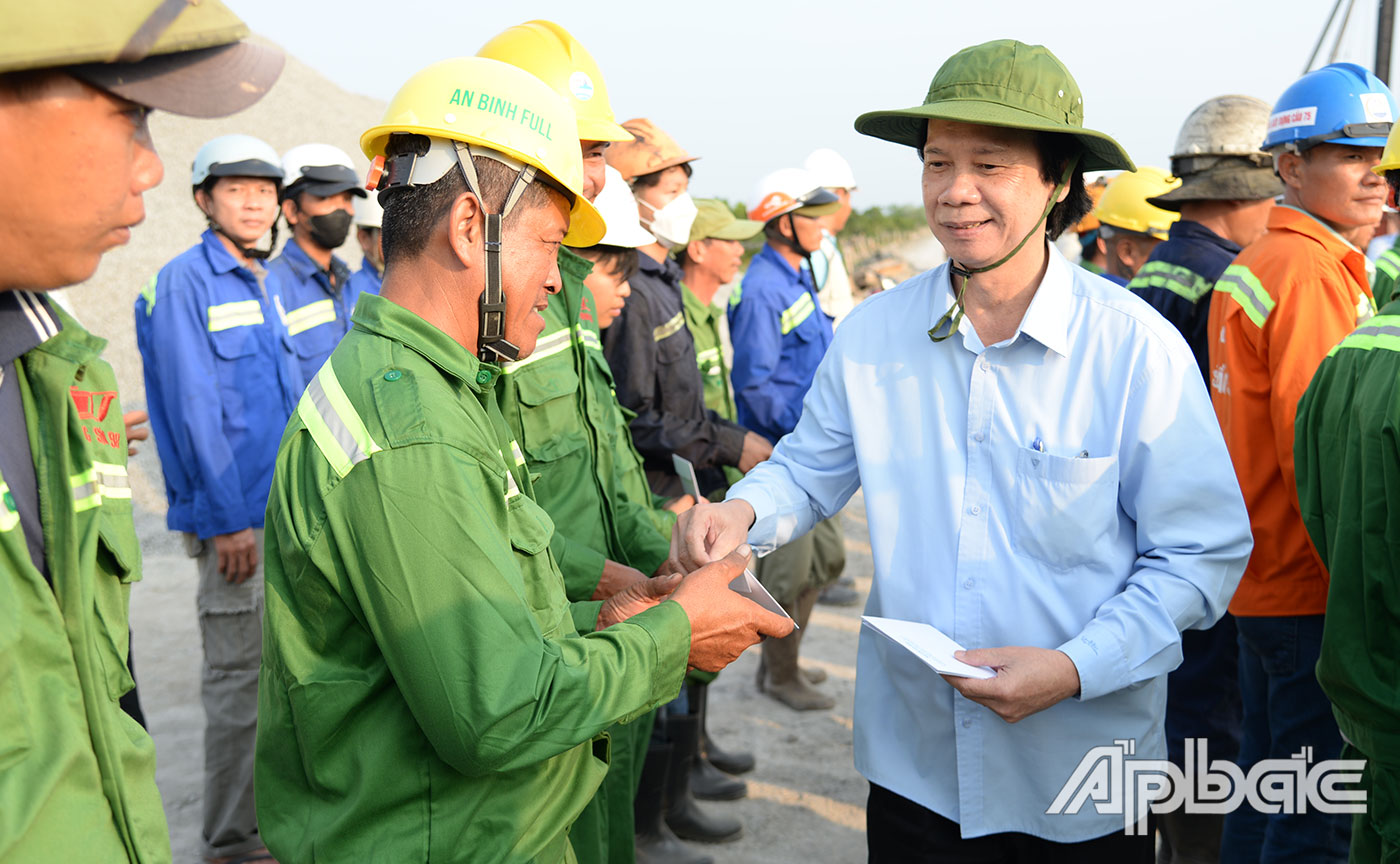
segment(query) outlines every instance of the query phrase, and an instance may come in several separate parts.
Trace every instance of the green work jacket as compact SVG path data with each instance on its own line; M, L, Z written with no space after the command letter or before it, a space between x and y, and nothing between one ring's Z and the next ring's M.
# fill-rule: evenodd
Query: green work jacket
M569 603L549 546L554 524L532 498L530 476L495 403L496 367L484 364L443 332L386 299L366 294L352 315L353 327L307 388L281 442L267 515L265 629L255 771L258 820L262 837L279 860L315 862L561 862L568 857L567 828L590 799L607 769L605 728L674 698L686 671L690 625L682 608L668 601L608 629L591 634L601 603Z
M651 575L669 555L669 531L663 536L652 513L653 500L632 443L628 425L615 396L612 375L602 353L594 299L583 281L591 270L591 262L563 248L558 257L562 290L550 297L535 351L527 358L504 364L496 391L501 412L521 444L529 471L539 477L534 484L535 499L557 525L552 545L571 600L587 600L595 590L607 557ZM639 472L640 489L623 481L627 472ZM635 497L645 488L645 497Z
M1316 676L1331 702L1342 734L1367 756L1393 766L1400 763L1400 659L1395 635L1400 632L1400 442L1400 302L1394 301L1332 349L1320 365L1298 406L1295 430L1295 463L1300 510L1310 537L1330 575L1323 638Z
M694 341L697 363L702 379L705 405L726 420L737 423L737 412L731 389L729 370L724 360L719 320L724 313L712 304L704 303L686 286L682 285L685 321ZM744 477L734 466L724 466L725 477L730 485ZM719 490L711 495L722 497L723 490Z
M151 737L119 707L119 698L134 686L127 667L129 590L140 574L140 551L133 524L124 426L114 372L99 356L107 341L91 335L55 305L48 304L63 329L15 361L38 489L47 568L53 580L52 589L31 560L7 485L0 477L0 861L36 862L99 861L170 862L169 831L154 778L155 752Z

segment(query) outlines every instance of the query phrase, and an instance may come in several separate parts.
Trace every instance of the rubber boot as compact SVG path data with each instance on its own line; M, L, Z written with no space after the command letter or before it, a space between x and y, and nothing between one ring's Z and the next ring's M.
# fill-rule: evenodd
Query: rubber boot
M795 710L825 710L834 707L834 699L812 687L799 671L798 660L801 639L806 630L806 625L819 592L817 588L807 588L799 595L795 608L787 610L801 627L783 639L769 639L763 642L763 663L767 671L764 691Z
M1169 849L1168 857L1157 856L1160 864L1218 864L1224 818L1223 814L1196 814L1180 811L1158 814L1158 827L1163 835L1163 849Z
M667 783L666 823L679 838L701 842L724 842L738 839L742 833L742 825L736 818L712 815L701 809L690 789L691 768L698 757L699 727L698 718L693 715L673 715L666 718L667 733L673 747Z
M707 731L708 713L708 684L696 684L691 687L691 707L698 706L700 729L700 749L702 758L726 774L737 775L753 770L756 763L754 756L748 752L731 752L720 749L710 738ZM697 797L701 797L697 791Z
M652 743L647 752L634 801L636 864L713 864L713 859L697 852L682 842L667 826L663 818L665 793L673 748L670 744Z
M799 666L799 674L810 684L820 684L827 680L828 676L826 671L818 667L805 667ZM759 692L765 692L767 681L767 668L764 656L761 651L759 663L756 673L755 684ZM729 772L733 773L743 773L741 772Z
M735 800L747 796L747 787L744 782L731 776L715 764L709 752L706 731L708 684L691 683L687 685L689 703L699 725L699 751L692 768L691 785L692 792L698 800ZM720 758L727 763L738 760L745 770L751 770L755 763L752 755L747 753L729 754L720 751Z

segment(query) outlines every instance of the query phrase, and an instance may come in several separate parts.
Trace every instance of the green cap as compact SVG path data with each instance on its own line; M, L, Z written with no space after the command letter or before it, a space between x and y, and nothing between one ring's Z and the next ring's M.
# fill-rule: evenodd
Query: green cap
M924 140L928 120L933 119L1071 135L1083 145L1085 151L1079 165L1080 172L1120 169L1132 171L1136 167L1124 149L1110 135L1083 128L1083 101L1079 87L1064 65L1046 47L1009 40L998 40L967 48L950 57L935 74L923 104L909 109L868 112L855 119L855 128L860 133L918 148Z
M763 228L763 223L737 217L725 203L717 199L697 199L695 202L698 212L691 229L688 242L694 242L704 239L735 240L742 241L756 236Z
M0 31L0 73L59 68L88 83L139 104L179 114L200 117L226 116L249 106L267 92L282 70L284 57L278 49L240 41L249 33L246 25L219 0L128 0L94 3L89 0L46 0L13 4Z

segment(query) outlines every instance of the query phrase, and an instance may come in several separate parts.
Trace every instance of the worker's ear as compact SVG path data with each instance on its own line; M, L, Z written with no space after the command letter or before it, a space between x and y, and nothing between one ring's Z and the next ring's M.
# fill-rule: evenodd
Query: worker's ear
M472 193L463 191L456 199L450 209L447 220L448 241L453 253L463 268L469 270L482 265L480 253L483 243L484 220L481 208L477 199Z
M1299 153L1288 151L1282 151L1275 154L1275 163L1277 174L1287 187L1300 191L1303 185L1302 174L1306 157Z

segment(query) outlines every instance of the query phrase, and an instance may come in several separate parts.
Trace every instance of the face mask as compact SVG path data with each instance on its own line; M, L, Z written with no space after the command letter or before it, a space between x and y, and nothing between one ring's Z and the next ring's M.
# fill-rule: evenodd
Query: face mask
M325 249L335 249L344 243L346 239L353 220L353 214L345 210L337 210L330 213L308 217L310 237L316 244Z
M698 209L688 192L683 192L660 209L643 200L638 199L642 205L652 211L651 223L645 226L665 248L670 249L688 242L691 227L698 214Z

